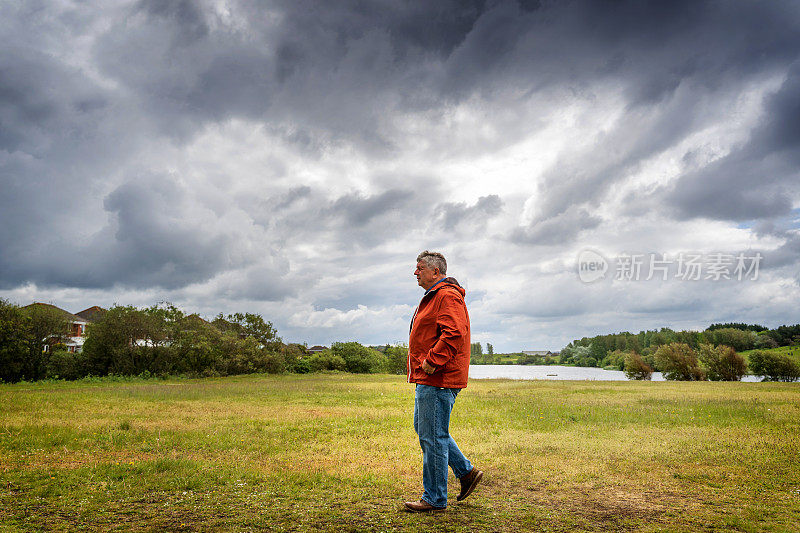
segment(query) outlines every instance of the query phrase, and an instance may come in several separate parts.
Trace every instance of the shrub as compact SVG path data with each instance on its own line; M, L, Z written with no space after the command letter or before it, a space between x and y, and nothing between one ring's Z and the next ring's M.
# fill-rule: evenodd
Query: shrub
M753 349L757 338L757 334L751 331L744 331L740 329L732 328L723 328L705 332L706 337L714 346L725 345L732 347L737 351L741 351Z
M790 382L800 380L800 367L796 362L786 355L767 351L757 350L750 353L750 368L754 375L763 375L765 381L773 381Z
M543 359L541 356L534 354L530 354L518 353L518 359L517 364L522 365L539 365L543 364Z
M285 345L280 345L280 351L284 357L286 370L290 372L299 373L307 373L310 371L310 367L305 359L309 354L306 347L303 345L295 343L290 343Z
M240 338L236 333L226 332L220 339L220 350L223 355L217 362L215 369L222 375L245 374L257 372L280 373L285 369L285 359L283 354L262 347L257 339L250 337Z
M709 344L701 344L698 349L698 357L700 361L706 368L708 379L715 381L740 381L742 377L747 373L747 366L743 357L737 353L731 346L721 345L715 347Z
M386 368L387 372L397 374L405 375L407 371L408 348L404 345L398 346L390 346L386 349L385 354L387 359Z
M308 362L311 372L317 372L329 370L345 371L347 367L345 360L340 356L336 355L329 350L325 350L312 355L308 358Z
M288 370L291 372L299 374L306 374L312 371L309 361L309 358L297 358L292 365Z
M697 357L694 351L687 344L681 343L670 343L659 347L655 352L654 357L666 380L697 381L705 380L705 374L699 365Z
M26 377L30 379L32 375L25 375L26 361L30 360L27 342L27 333L29 325L29 320L26 315L17 305L0 298L0 381L16 382Z
M379 352L355 342L350 342L344 343L338 342L332 344L331 350L333 354L342 357L346 363L346 371L353 373L374 373L384 371L386 366L386 357Z
M771 337L767 334L758 334L755 340L754 345L755 349L765 349L776 348L780 345Z
M72 353L65 350L58 350L51 353L47 366L47 376L53 378L59 378L67 380L75 380L83 377L86 373L86 363L85 356L81 353Z
M633 380L651 380L653 371L652 367L646 363L640 355L634 352L628 352L624 359L624 372L627 378Z
M604 368L612 370L624 370L625 366L625 361L629 353L622 350L615 350L607 353L601 364Z

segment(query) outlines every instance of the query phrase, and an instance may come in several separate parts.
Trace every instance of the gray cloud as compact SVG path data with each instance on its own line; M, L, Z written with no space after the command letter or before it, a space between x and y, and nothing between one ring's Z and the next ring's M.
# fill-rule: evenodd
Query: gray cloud
M42 243L30 242L28 254L15 258L18 280L10 279L7 283L30 281L46 286L72 286L89 288L108 287L118 284L125 286L175 288L208 280L222 270L239 267L255 260L257 256L238 238L236 228L225 228L210 209L197 203L188 189L171 175L140 175L133 181L126 182L106 197L104 203L110 222L86 240L51 239Z
M145 293L191 294L195 301L268 302L276 315L291 315L287 302L300 301L310 309L347 311L416 302L415 286L408 288L404 261L425 247L452 251L481 299L474 304L492 310L492 280L483 276L500 256L509 265L530 263L529 245L550 245L554 262L583 236L616 238L615 218L661 217L661 242L672 242L671 225L713 219L730 225L755 220L751 248L765 251L765 272L776 280L793 280L800 252L793 223L797 207L800 128L800 11L795 2L546 2L513 0L391 3L234 0L230 2L144 0L125 4L4 3L0 9L0 285L7 294L31 283L40 288L91 288L111 294L125 286ZM738 103L780 76L786 77L779 90L764 101L760 122L751 130L732 124L746 141L709 164L703 147L691 142L674 182L617 196L617 188L663 156L739 111ZM504 307L524 318L586 316L590 306L558 280L547 308ZM475 321L505 336L511 315L489 311ZM693 313L665 296L646 304L646 312ZM518 175L519 183L486 182L486 168L495 176ZM514 215L526 197L533 208L524 225ZM784 309L762 303L762 316L780 316ZM514 282L524 287L539 274L524 273ZM506 239L486 234L488 220ZM737 306L737 295L719 296ZM521 153L531 138L537 148ZM358 274L354 265L378 274Z
M557 215L547 218L536 220L527 226L516 227L511 234L511 240L516 243L521 244L552 245L568 243L574 241L582 231L595 228L601 223L601 218L593 215L584 207L572 206Z
M796 65L788 74L779 91L768 99L762 123L751 133L750 139L745 145L726 156L708 165L681 177L666 198L681 218L704 217L726 220L768 219L787 215L800 195L800 172L797 167L800 162L800 75L800 68Z
M360 193L354 193L343 196L334 201L326 211L329 216L335 218L342 217L350 227L362 227L382 214L403 208L414 196L413 192L394 189L376 195L363 197Z
M483 196L478 198L474 205L468 206L466 202L445 202L437 205L434 211L436 219L436 224L441 226L444 230L452 230L459 226L465 226L469 229L473 230L481 230L485 229L487 220L499 214L500 210L502 209L503 203L498 195Z

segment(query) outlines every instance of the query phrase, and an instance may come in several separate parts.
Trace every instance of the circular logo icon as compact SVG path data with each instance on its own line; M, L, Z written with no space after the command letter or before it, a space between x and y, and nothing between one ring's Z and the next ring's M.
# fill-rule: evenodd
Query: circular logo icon
M592 250L584 250L579 253L577 264L578 274L581 281L586 283L590 283L598 280L604 278L608 268L608 262L602 255Z

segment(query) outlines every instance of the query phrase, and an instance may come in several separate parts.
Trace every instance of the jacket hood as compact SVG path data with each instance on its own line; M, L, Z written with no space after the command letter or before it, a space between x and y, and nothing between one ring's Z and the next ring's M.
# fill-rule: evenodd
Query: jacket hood
M460 285L456 279L452 277L446 277L436 288L433 292L445 286L450 286L454 288L459 291L463 298L466 292L464 288Z

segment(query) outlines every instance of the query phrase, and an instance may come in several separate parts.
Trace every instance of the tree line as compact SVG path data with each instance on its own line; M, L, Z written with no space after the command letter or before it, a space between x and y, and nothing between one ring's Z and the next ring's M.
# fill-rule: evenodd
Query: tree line
M782 326L771 330L762 326L739 323L714 324L704 331L677 331L667 328L656 330L641 331L637 334L626 332L588 337L573 341L560 351L559 364L624 370L630 379L649 379L653 371L661 371L667 379L692 380L738 380L749 372L771 380L790 381L800 379L800 366L787 355L768 351L783 346L793 346L800 343L800 325ZM750 364L737 352L755 350L749 354Z
M248 313L220 314L209 322L196 314L187 314L169 303L150 307L114 306L100 318L88 325L82 352L69 352L63 342L69 335L69 320L60 310L47 306L30 306L22 308L0 298L0 380L8 382L60 379L73 380L89 376L126 375L156 375L218 376L253 373L308 372L330 370L363 373L383 372L405 374L407 350L404 346L387 346L380 351L354 342L335 342L330 349L311 354L304 345L283 342L272 323L257 314Z

